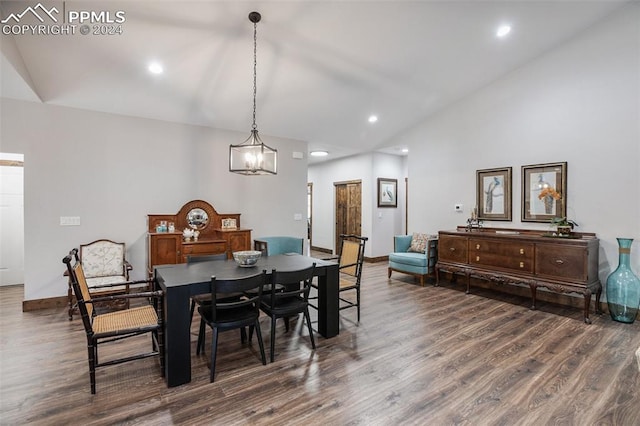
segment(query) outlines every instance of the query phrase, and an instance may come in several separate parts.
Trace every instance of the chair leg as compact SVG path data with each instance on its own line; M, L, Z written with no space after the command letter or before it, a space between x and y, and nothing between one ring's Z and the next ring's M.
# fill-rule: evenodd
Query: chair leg
M276 321L276 317L272 315L271 320L271 331L270 352L270 361L274 363L275 357L275 341Z
M196 306L195 300L192 299L191 301L190 314L190 326L191 326L194 313L195 309L195 304Z
M266 357L264 348L263 339L261 333L260 325L258 319L256 319L255 325L256 335L258 340L261 356L261 358L263 365L266 365Z
M283 319L285 323L285 332L288 333L289 331L290 326L289 328L290 321L289 323L289 317L284 317Z
M91 340L88 344L88 356L89 368L90 380L91 394L96 394L95 366L96 362L95 357L95 342Z
M359 285L356 289L357 295L357 321L360 322L360 289Z
M164 340L164 334L163 327L160 327L157 334L157 339L158 349L160 360L161 376L165 378L165 363Z
M245 327L241 327L240 330L241 343L243 343L244 344L247 340L247 334L246 329Z
M201 348L204 354L205 327L205 323L204 320L201 320L199 328L198 338L197 343L196 352L197 356L200 353Z
M316 348L314 338L313 331L311 323L310 316L309 312L307 307L307 309L305 309L304 314L306 320L310 338L312 347L315 351Z
M211 363L210 378L210 382L214 382L215 373L216 357L217 353L218 333L218 328L214 326L213 331L212 341L211 354Z
M252 340L254 330L255 326L253 325L249 326L248 342L251 342Z

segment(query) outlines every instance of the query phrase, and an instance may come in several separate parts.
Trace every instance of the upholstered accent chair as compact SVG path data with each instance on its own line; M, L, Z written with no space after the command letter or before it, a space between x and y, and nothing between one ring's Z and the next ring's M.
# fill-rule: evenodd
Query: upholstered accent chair
M419 279L421 285L424 286L426 277L434 275L437 258L437 247L438 239L437 235L431 235L415 233L411 235L398 235L394 236L394 252L389 255L388 278L391 278L392 271L400 272L411 275Z
M128 293L131 289L129 273L132 269L131 264L125 259L126 249L125 243L116 242L106 239L100 239L90 243L81 245L78 251L74 252L75 260L82 263L87 284L92 294L104 296ZM69 320L72 320L77 308L75 303L71 281L69 281L68 292L68 302L69 308L68 312ZM128 306L128 301L124 299L119 302ZM137 285L134 287L147 287L144 285ZM68 275L66 270L64 275Z
M80 245L79 255L87 281L89 288L95 287L104 284L124 283L129 281L129 272L133 268L125 258L126 250L125 243L120 243L105 239L100 239L87 244Z
M291 253L303 254L303 246L304 242L303 238L284 236L271 236L267 237L262 237L254 239L254 250L261 251L264 256Z

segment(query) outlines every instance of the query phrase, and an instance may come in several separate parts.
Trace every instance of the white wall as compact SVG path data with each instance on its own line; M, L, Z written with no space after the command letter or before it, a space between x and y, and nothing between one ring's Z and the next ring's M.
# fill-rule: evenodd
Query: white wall
M332 250L335 246L335 194L334 183L355 180L362 180L362 220L361 235L369 237L365 250L365 256L369 257L386 256L393 248L393 235L403 233L405 205L404 177L405 163L403 157L379 153L370 153L309 165L308 180L313 183L313 246ZM377 208L377 177L398 179L398 208Z
M292 151L307 152L307 143L263 136L264 142L279 150L278 176L252 177L228 173L228 144L242 142L248 134L80 110L3 98L0 102L0 131L1 151L24 153L25 157L24 177L25 193L25 300L29 300L66 295L67 284L62 275L64 270L61 259L72 248L99 238L106 238L127 243L127 257L134 267L132 278L145 277L147 214L175 214L184 203L193 199L203 199L209 202L221 213L241 213L241 226L253 229L252 236L282 234L304 237L307 233L305 220L293 221L293 214L306 212L306 176L307 160L292 160ZM60 227L59 216L81 216L81 227Z
M371 220L372 226L369 243L372 257L385 256L393 251L393 235L404 234L405 200L405 190L404 157L400 156L378 153L374 153L373 157L372 172L371 176L372 182L372 216ZM397 179L397 208L385 207L378 207L378 195L377 178Z
M545 223L521 223L521 165L568 161L568 216L580 225L577 231L596 233L600 239L600 276L602 283L618 263L616 236L636 238L632 251L632 268L640 273L640 129L640 6L636 3L593 27L581 35L426 121L395 142L409 146L411 154L409 160L409 220L413 227L427 230L450 229L465 223L470 207L475 205L475 171L479 169L513 166L513 222L486 222L484 226L549 229ZM461 215L454 212L453 207L458 201L465 204L465 212Z

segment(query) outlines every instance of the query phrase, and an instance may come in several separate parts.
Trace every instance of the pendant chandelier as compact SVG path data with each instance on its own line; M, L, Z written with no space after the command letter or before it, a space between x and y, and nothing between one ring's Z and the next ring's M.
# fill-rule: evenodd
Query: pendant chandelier
M253 122L250 136L243 143L236 145L230 145L229 154L229 170L232 172L247 175L256 175L277 174L277 150L271 148L263 143L258 134L256 122L256 105L257 79L256 75L257 65L257 24L261 18L260 12L251 12L248 17L254 26L254 56L253 89Z

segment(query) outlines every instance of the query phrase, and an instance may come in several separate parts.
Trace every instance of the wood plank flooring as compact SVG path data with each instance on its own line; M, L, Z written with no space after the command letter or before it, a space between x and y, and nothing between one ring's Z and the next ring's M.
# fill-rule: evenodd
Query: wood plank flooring
M528 310L528 299L480 288L466 296L461 284L419 287L411 277L396 273L388 281L386 263L364 265L361 324L355 323L355 309L342 310L340 336L327 340L316 334L317 350L312 352L302 318L292 323L295 328L287 334L279 321L276 336L276 362L261 365L255 338L252 345L242 345L237 332L222 333L218 357L216 383L209 383L210 331L205 356L195 356L198 316L192 326L192 383L168 389L160 375L156 358L98 369L96 395L90 395L85 336L79 318L68 322L65 309L21 312L22 286L0 287L0 424L5 425L113 425L243 424L262 425L414 425L640 425L640 373L633 353L640 345L640 320L630 325L613 322L608 315L592 315L593 325L583 324L581 309L541 302L538 311ZM150 345L148 337L101 348L101 357ZM261 319L267 354L270 340L269 318Z

